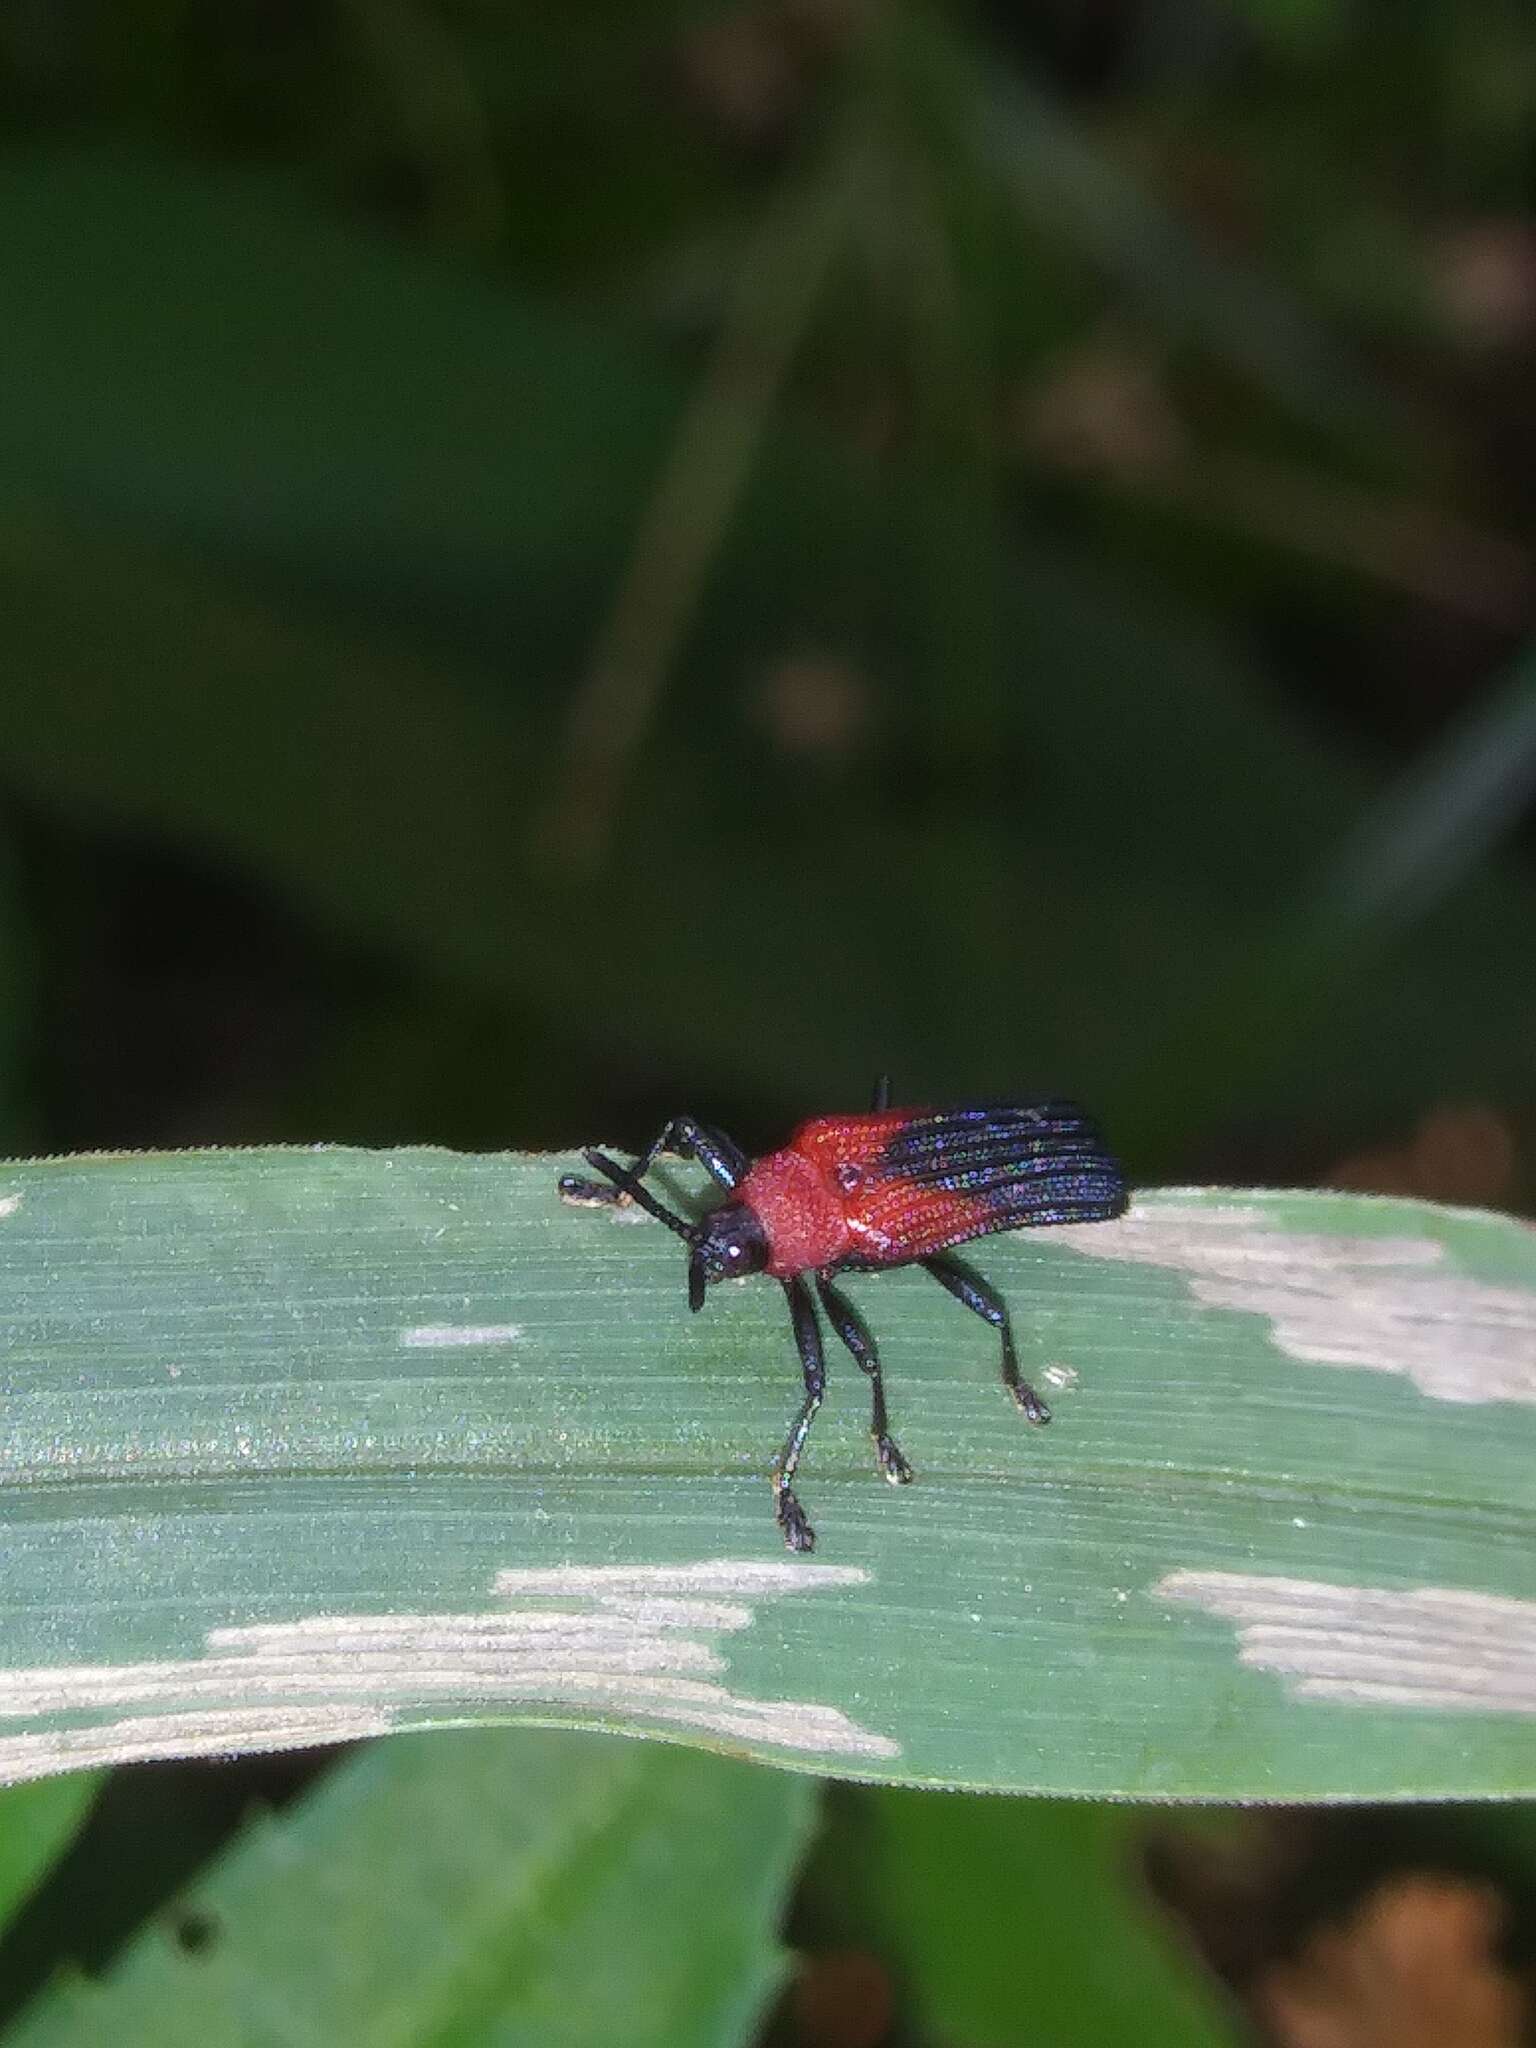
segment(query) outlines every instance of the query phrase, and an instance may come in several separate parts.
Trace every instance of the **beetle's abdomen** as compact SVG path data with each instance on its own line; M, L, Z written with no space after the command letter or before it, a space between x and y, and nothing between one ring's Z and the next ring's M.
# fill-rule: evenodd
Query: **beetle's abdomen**
M735 1192L735 1198L749 1205L761 1220L770 1249L767 1273L780 1279L837 1262L851 1250L850 1237L841 1192L816 1163L792 1149L784 1149L756 1161Z

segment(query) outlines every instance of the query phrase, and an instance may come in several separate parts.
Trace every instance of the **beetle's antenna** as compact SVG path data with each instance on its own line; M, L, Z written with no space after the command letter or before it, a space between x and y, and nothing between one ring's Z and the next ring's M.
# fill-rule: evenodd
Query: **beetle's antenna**
M596 1149L587 1149L584 1154L586 1160L618 1188L691 1245L698 1245L704 1235L700 1227L668 1209L655 1198L630 1169L625 1168Z

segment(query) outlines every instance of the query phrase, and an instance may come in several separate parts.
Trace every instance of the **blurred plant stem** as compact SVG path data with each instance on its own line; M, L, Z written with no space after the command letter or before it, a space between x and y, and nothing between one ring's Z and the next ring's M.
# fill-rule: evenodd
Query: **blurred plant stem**
M1246 1099L1261 1101L1267 1080L1306 1059L1310 1048L1345 1020L1352 992L1411 929L1446 905L1515 830L1536 795L1536 649L1532 643L1506 678L1374 803L1263 943L1200 982L1202 993L1165 1037L1146 1051L1126 1092L1130 1115L1120 1119L1122 1144L1160 1150L1180 1128L1211 1128ZM1138 1110L1157 1127L1136 1130Z
M1353 487L1343 479L1284 459L1190 445L1155 461L1099 462L1095 479L1122 500L1221 533L1239 534L1501 632L1516 630L1528 615L1536 588L1536 567L1527 548L1503 534L1460 518L1426 496ZM1086 466L1075 459L1055 464L1069 474Z
M1384 397L1292 292L1264 272L1208 244L1197 231L1096 144L1074 115L1016 69L995 65L941 13L915 3L902 10L904 58L936 104L945 105L956 164L967 162L1028 222L1072 247L1155 316L1164 331L1197 342L1292 417L1368 447L1395 469L1405 424L1401 405Z
M625 574L571 707L553 797L536 820L536 851L570 872L600 868L611 841L626 781L686 633L829 273L841 250L869 176L874 152L866 121L850 115L819 163L775 191L745 248L716 342L684 414L640 524Z
M1382 944L1461 885L1515 828L1536 796L1536 645L1529 645L1503 684L1463 719L1370 810L1339 852L1304 922L1313 940L1333 954L1365 943Z
M984 306L959 273L945 212L941 165L909 148L898 162L904 185L898 223L905 244L908 343L913 383L915 466L922 485L922 562L929 582L928 723L935 743L980 774L992 753L990 739L998 723L1000 683L998 589L1000 526L998 466L994 427L996 379L987 344Z

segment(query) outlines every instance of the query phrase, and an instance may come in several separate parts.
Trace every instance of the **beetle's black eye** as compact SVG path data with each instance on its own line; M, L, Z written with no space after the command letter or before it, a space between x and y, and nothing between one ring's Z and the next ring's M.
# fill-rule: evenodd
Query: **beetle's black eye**
M768 1262L768 1248L762 1227L754 1213L740 1203L729 1203L711 1213L705 1233L705 1255L712 1279L741 1278L762 1269Z

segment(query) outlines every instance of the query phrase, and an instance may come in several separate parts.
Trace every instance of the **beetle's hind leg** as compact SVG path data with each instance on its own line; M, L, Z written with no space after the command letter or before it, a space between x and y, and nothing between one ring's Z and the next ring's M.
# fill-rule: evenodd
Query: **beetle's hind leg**
M959 1261L945 1254L921 1260L924 1269L957 1299L999 1331L1002 1349L1002 1377L1005 1386L1028 1420L1042 1425L1050 1421L1050 1411L1033 1388L1021 1377L1007 1308L991 1286Z
M732 1140L688 1115L671 1118L630 1170L636 1179L643 1179L663 1152L686 1160L697 1159L719 1186L731 1193L749 1170L749 1161ZM559 1178L559 1193L566 1202L579 1206L621 1206L632 1199L625 1190L613 1183L567 1173Z
M816 1283L820 1300L834 1330L870 1381L872 1402L871 1432L881 1473L891 1484L909 1484L915 1474L890 1434L881 1367L875 1342L850 1301L819 1274Z
M811 1295L802 1277L797 1276L782 1283L790 1309L803 1374L804 1394L802 1405L783 1448L775 1460L772 1477L776 1517L788 1548L797 1552L811 1552L815 1546L815 1534L793 1490L792 1484L812 1422L824 1398L825 1369L821 1335Z

